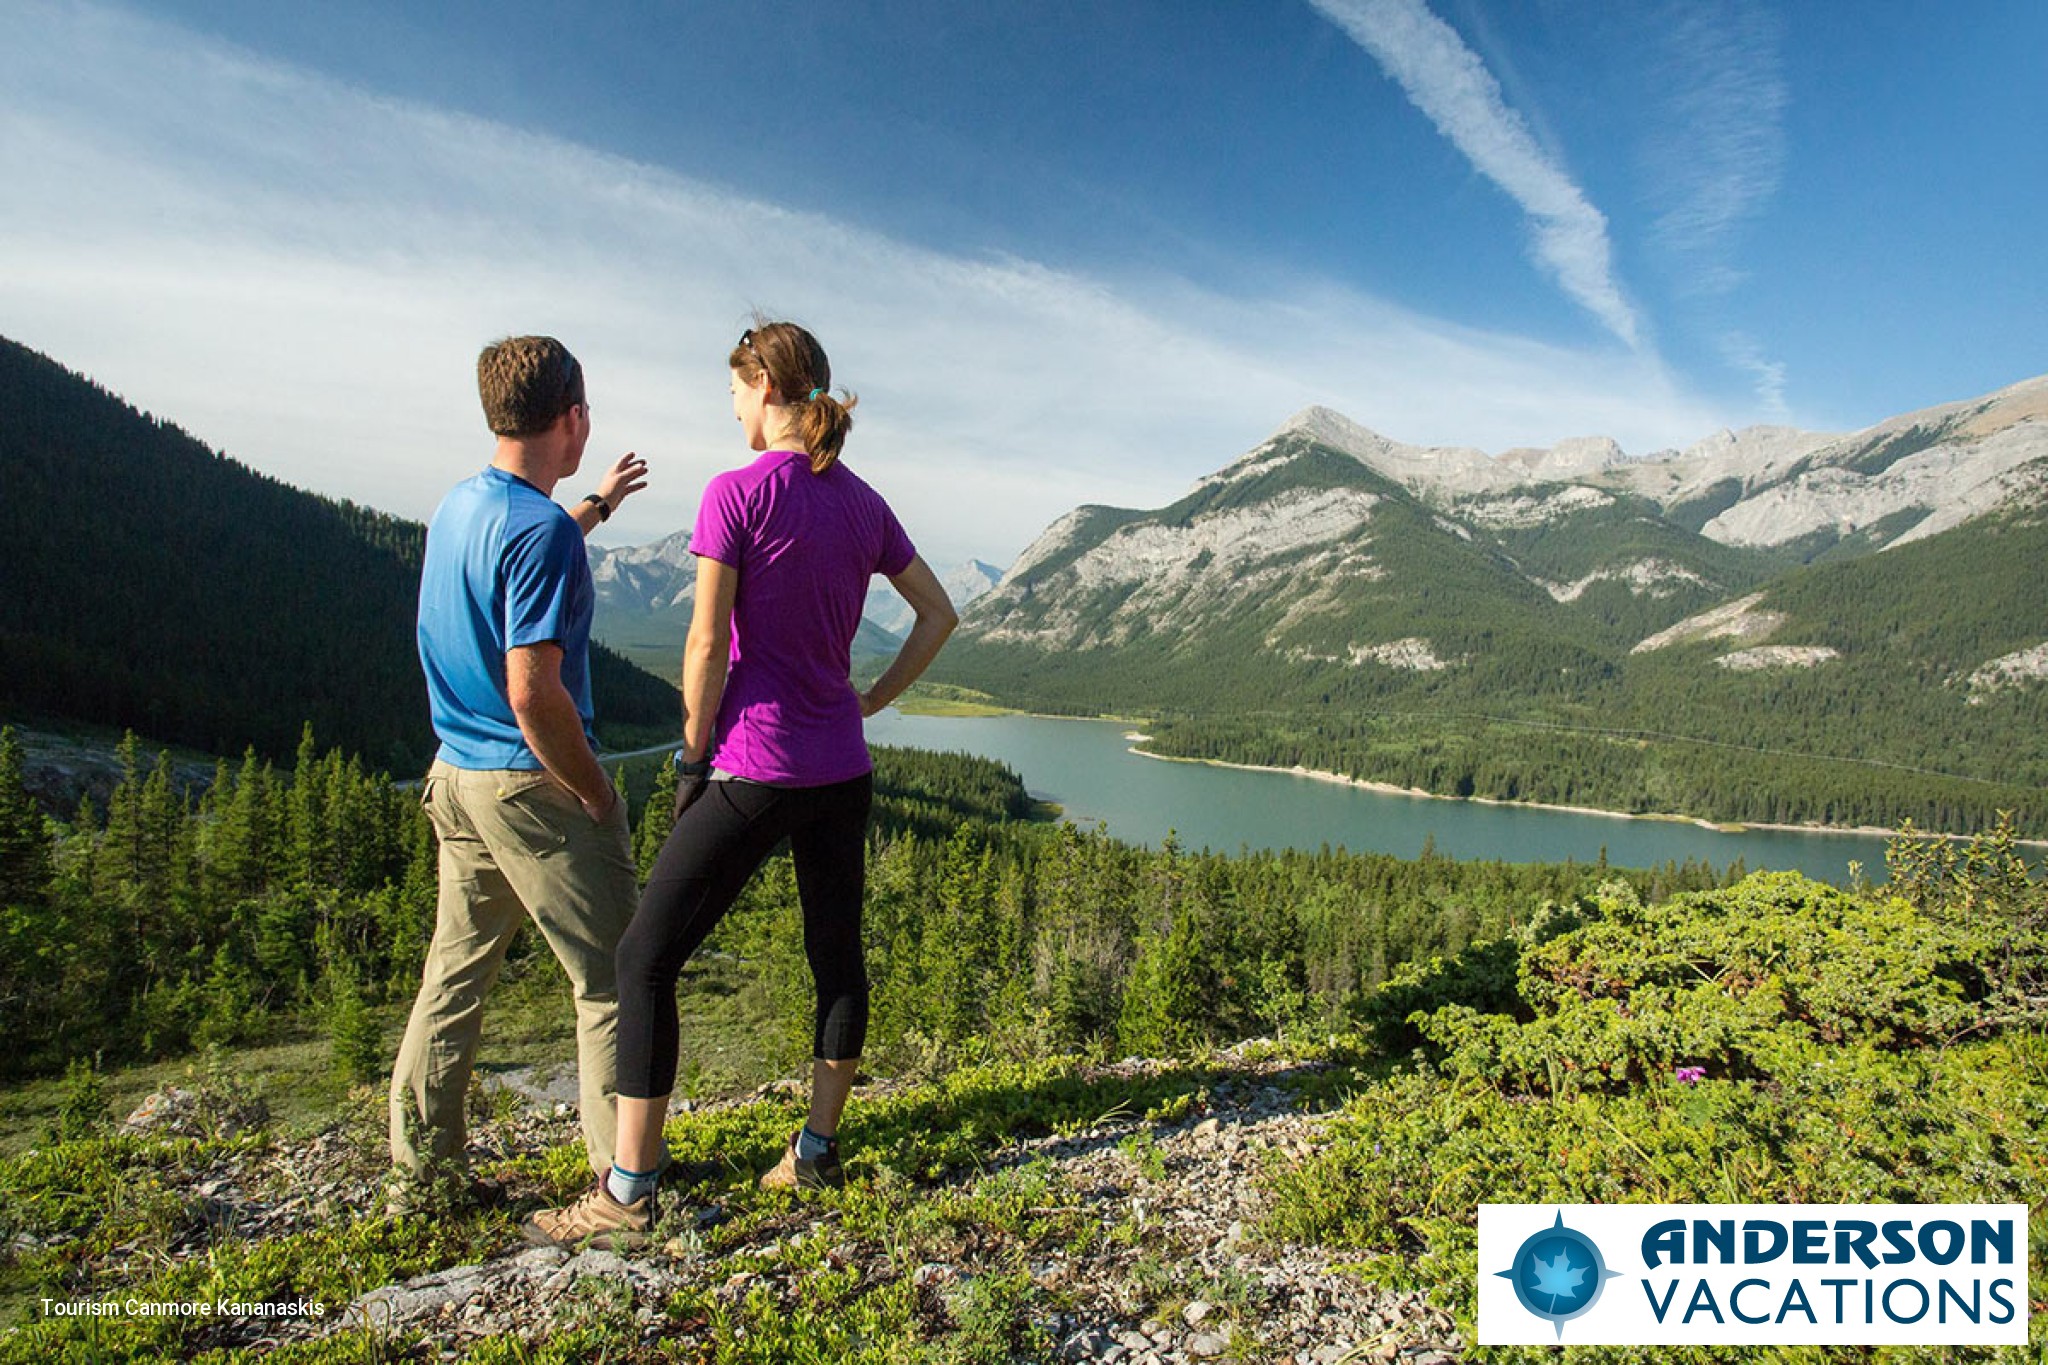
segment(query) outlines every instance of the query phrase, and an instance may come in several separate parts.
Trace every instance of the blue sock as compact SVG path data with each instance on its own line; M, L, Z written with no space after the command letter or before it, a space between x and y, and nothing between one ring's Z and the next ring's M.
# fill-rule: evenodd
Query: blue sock
M817 1135L806 1125L801 1128L797 1138L797 1154L800 1159L814 1161L825 1155L830 1150L833 1139Z
M613 1198L624 1204L632 1204L652 1193L658 1185L658 1172L652 1171L641 1173L626 1170L615 1162L606 1179L607 1187Z

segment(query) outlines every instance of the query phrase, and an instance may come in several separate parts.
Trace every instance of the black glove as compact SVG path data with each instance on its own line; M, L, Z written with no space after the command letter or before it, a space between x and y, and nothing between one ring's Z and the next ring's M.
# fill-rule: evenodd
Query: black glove
M691 763L678 759L678 783L672 813L672 822L680 819L685 811L704 793L709 784L710 762L706 759Z

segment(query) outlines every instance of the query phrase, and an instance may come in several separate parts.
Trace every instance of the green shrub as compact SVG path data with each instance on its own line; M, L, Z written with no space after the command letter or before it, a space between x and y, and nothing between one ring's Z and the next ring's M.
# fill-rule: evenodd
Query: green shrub
M1361 1250L1367 1273L1392 1284L1426 1288L1470 1330L1476 1303L1476 1208L1482 1202L2033 1202L2048 1185L2048 1033L2013 1011L2009 982L2040 979L2041 948L1981 894L1972 914L1955 894L1900 896L1843 892L1791 874L1757 874L1728 889L1679 895L1651 907L1606 887L1563 933L1542 926L1401 972L1363 1012L1383 1044L1422 1043L1421 1065L1373 1085L1344 1106L1314 1158L1271 1176L1270 1233ZM2035 1265L2048 1241L2046 1226L2033 1236Z
M97 1057L90 1060L76 1058L68 1065L60 1109L49 1131L50 1141L61 1143L90 1138L105 1132L111 1126L111 1116Z
M1396 977L1375 1010L1382 1037L1391 1035L1386 1016L1438 989L1448 1002L1411 1011L1405 1019L1447 1076L1500 1086L1510 1093L1554 1094L1591 1088L1617 1090L1697 1066L1716 1078L1773 1076L1774 1061L1790 1042L1856 1043L1894 1050L1958 1037L1981 1024L1992 946L1970 927L1941 923L1902 900L1851 894L1791 873L1758 873L1725 890L1684 894L1647 908L1630 895L1604 895L1583 923L1550 937L1538 926L1523 939L1486 944ZM1518 947L1514 992L1504 996L1501 982Z

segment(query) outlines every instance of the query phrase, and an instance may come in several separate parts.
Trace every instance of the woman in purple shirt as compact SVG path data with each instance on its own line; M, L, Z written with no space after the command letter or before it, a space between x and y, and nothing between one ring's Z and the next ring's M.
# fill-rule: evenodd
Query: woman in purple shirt
M537 1240L629 1247L642 1242L653 1225L662 1125L679 1062L675 985L683 965L728 910L753 872L783 838L790 841L804 921L805 949L817 988L812 1098L806 1124L791 1137L781 1163L761 1179L766 1188L842 1184L835 1135L863 1045L869 1000L860 936L871 768L861 722L893 701L931 662L958 620L946 593L881 497L838 461L856 400L834 398L826 353L809 331L788 322L760 323L745 332L729 356L734 412L757 459L710 481L689 547L698 560L695 606L683 662L684 736L675 822L618 950L618 1137L612 1172L574 1205L537 1214L526 1229ZM916 612L916 622L894 661L865 693L850 683L850 652L870 578L885 575Z

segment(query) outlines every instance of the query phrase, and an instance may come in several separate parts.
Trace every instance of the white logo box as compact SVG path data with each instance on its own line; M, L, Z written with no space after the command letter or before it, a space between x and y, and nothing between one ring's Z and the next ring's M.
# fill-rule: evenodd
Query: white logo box
M2027 1205L1923 1205L1489 1204L1479 1207L1478 1340L1482 1345L2024 1345L2028 1337ZM1505 1276L1531 1238L1554 1233L1560 1223L1596 1247L1607 1275L1590 1305L1559 1319L1586 1280L1578 1251L1562 1257L1554 1234L1523 1259L1530 1296L1549 1313L1531 1311Z

